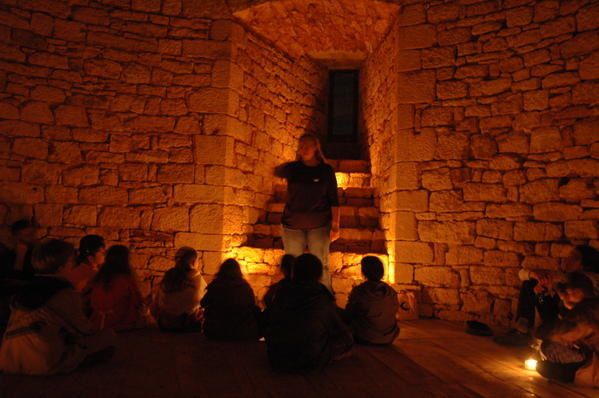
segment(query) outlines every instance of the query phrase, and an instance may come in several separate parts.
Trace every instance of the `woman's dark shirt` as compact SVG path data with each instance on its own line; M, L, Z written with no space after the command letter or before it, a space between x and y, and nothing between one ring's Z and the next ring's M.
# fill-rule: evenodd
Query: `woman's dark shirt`
M337 188L337 183L334 170L329 164L321 163L316 166L308 166L299 160L278 166L276 170L276 175L286 179L288 185L287 199L282 219L283 226L292 229L311 229L324 227L332 222L332 212L331 208L339 206Z

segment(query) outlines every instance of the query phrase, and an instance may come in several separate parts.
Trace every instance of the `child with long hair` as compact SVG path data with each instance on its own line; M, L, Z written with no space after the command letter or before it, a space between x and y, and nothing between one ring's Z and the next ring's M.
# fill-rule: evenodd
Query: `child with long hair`
M80 295L65 277L65 273L74 265L75 251L71 244L57 239L52 239L42 243L33 250L32 261L36 274L13 298L12 311L0 350L0 370L6 373L33 375L49 375L69 372L84 364L90 364L109 357L112 352L112 333L97 333L85 316Z
M87 235L80 239L76 265L67 276L78 292L83 292L87 286L96 274L104 262L106 251L105 241L101 236L95 235Z
M200 301L204 294L206 287L206 283L197 269L197 253L195 249L188 247L182 247L177 252L175 258L175 266L166 272L160 285L153 311L160 328L165 331L200 331L202 315Z
M146 322L142 297L136 282L130 263L130 255L127 247L120 245L114 245L108 249L104 265L100 269L90 284L87 294L91 314L90 318L93 324L100 329L113 329L118 331L134 329L145 326Z
M222 263L214 280L208 285L206 294L201 301L201 305L204 309L204 333L208 338L224 340L256 340L260 337L260 333L258 324L260 311L256 304L254 293L248 282L244 279L238 262L233 259L227 259Z

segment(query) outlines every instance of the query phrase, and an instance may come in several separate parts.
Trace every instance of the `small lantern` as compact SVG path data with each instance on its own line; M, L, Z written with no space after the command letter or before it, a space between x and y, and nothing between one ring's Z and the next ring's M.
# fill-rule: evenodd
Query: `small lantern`
M524 361L524 365L525 369L534 371L535 369L536 371L538 361L536 359L532 358L529 358Z

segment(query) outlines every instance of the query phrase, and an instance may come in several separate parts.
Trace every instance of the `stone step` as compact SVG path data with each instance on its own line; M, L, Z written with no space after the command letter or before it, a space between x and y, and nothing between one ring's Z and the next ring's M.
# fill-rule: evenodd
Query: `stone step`
M370 252L379 253L386 253L384 235L381 230L374 228L340 228L340 238L331 244L331 250L334 251L364 253ZM277 248L282 249L283 245L281 235L281 228L280 224L255 224L253 233L249 234L245 245L258 248Z
M341 227L354 228L362 227L375 228L379 226L379 212L378 208L371 206L362 207L358 206L340 206L341 218ZM269 203L267 210L259 220L260 223L269 224L280 224L285 204L283 203Z
M379 204L375 197L375 190L371 187L350 187L346 188L339 188L338 193L340 205L363 207L375 207ZM273 203L285 203L287 190L286 184L277 184L274 188Z
M350 173L354 172L361 173L370 173L370 165L369 161L365 160L340 160L328 159L327 163L331 165L336 172L341 172Z

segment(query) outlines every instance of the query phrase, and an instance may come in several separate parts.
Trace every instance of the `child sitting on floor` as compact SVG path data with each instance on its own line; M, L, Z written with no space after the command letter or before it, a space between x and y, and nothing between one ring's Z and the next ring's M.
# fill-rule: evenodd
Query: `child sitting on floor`
M37 275L14 297L12 312L0 351L0 368L3 372L33 375L49 375L71 371L83 364L90 364L109 356L112 351L111 345L112 337L109 333L95 334L94 329L85 317L80 296L64 277L64 273L73 266L75 252L73 246L63 241L54 239L47 241L35 248L32 254L32 261Z
M154 308L154 312L160 328L165 331L199 331L201 327L201 314L200 301L206 289L206 283L197 269L197 253L195 249L187 247L182 247L177 252L175 258L175 266L167 271L160 285Z
M361 271L367 281L353 288L350 294L345 311L346 318L350 324L356 343L384 345L392 343L399 334L399 327L396 317L399 306L397 294L393 288L381 280L384 274L384 266L380 259L374 256L365 256L361 262Z
M91 312L90 318L93 324L100 329L113 329L119 331L128 330L142 327L147 324L142 298L130 265L129 252L126 246L116 245L109 248L106 254L105 262L91 282L86 294Z
M87 235L80 239L77 262L76 265L67 276L78 292L83 292L94 277L104 262L106 253L104 240L101 236L95 235Z
M258 324L260 311L256 304L254 293L248 282L244 279L238 262L233 259L227 259L222 263L214 280L208 285L206 294L201 301L201 305L204 309L204 333L208 338L226 340L257 340L261 335Z
M292 273L293 266L295 261L295 257L286 253L282 258L279 269L282 277L279 281L271 285L268 289L264 296L263 301L265 307L268 308L272 303L276 297L277 293L280 289L291 281Z
M327 290L319 283L323 270L321 261L313 254L303 254L296 258L292 281L281 288L270 307L267 316L266 340L268 356L273 369L290 372L304 372L324 368L330 361L340 359L349 353L353 344L351 333L341 318L339 311Z

